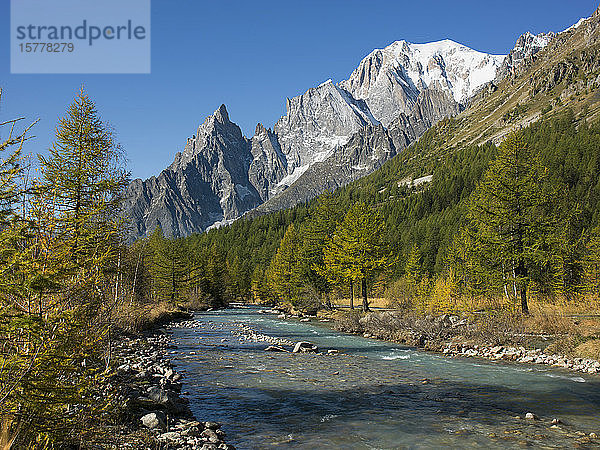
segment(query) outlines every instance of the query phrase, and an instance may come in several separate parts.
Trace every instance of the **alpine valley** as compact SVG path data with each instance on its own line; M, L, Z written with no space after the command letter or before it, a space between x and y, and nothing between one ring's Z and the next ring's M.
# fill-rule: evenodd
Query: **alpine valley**
M247 138L230 118L224 104L203 122L175 156L173 163L158 175L145 180L137 179L131 182L125 196L124 211L131 224L130 240L148 235L158 226L166 236L181 237L232 222L246 214L257 215L285 209L368 175L421 137L425 132L442 119L466 113L494 93L505 80L513 80L533 65L541 51L551 43L569 36L577 30L575 26L561 33L525 34L519 37L513 50L507 55L493 55L474 50L450 40L419 44L397 41L382 49L375 49L363 59L347 80L336 83L329 80L287 101L287 113L270 129L259 123L253 137Z

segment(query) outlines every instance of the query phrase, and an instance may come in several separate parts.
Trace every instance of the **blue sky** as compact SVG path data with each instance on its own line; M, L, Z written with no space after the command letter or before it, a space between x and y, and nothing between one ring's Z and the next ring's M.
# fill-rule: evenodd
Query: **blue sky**
M104 120L110 122L127 154L132 176L145 178L157 174L166 167L203 120L223 103L227 105L231 120L237 123L248 137L252 135L258 121L271 128L285 110L285 98L295 96L331 77L336 82L346 78L371 49L383 47L396 40L404 39L411 42L426 42L448 38L478 50L496 54L508 53L519 35L525 32L562 31L582 17L591 15L599 0L529 0L496 2L464 0L450 2L429 0L411 1L344 0L290 1L152 0L152 73L148 75L11 75L9 56L9 0L0 0L0 85L4 90L0 121L18 116L41 120L34 130L37 139L30 141L28 151L43 152L50 146L58 118L63 114L82 83L95 101Z

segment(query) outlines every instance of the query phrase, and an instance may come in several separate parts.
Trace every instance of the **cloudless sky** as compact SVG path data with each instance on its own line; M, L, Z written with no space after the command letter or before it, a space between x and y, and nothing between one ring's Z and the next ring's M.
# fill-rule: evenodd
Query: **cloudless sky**
M4 90L0 112L0 122L18 116L41 120L34 130L36 138L29 143L28 151L44 152L51 143L58 118L63 115L82 83L97 105L103 119L112 125L128 156L130 169L134 177L146 178L157 174L170 163L202 121L224 102L227 106L231 120L240 126L245 135L251 137L258 121L270 128L285 111L285 98L296 96L330 78L335 82L346 79L362 58L375 48L381 48L399 39L420 43L448 38L480 51L503 55L512 49L518 36L525 32L561 31L584 17L590 16L598 5L598 0L507 0L500 2L473 0L440 1L432 0L295 0L240 1L208 0L152 0L152 73L148 75L11 75L9 55L9 0L0 0L0 85Z

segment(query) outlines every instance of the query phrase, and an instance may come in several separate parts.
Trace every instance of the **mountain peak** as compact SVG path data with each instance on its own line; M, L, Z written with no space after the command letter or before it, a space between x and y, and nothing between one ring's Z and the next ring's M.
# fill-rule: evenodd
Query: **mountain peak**
M219 108L214 112L213 116L218 122L222 123L226 123L230 121L229 118L228 112L226 108L225 104L221 104Z
M505 55L493 55L477 51L450 39L444 39L432 42L417 44L401 40L396 41L384 48L375 50L362 60L349 79L341 82L340 86L347 90L355 99L365 101L375 118L386 127L401 114L410 114L423 90L434 89L446 91L457 104L464 104L481 86L495 78L497 70L505 59Z
M514 76L520 71L533 61L539 51L546 47L548 44L556 35L555 33L541 33L536 35L528 31L520 36L518 38L513 49L509 53L498 70L496 76L496 81L500 81L508 76Z
M258 123L257 124L255 130L255 135L259 135L266 132L267 131L263 124L260 122Z

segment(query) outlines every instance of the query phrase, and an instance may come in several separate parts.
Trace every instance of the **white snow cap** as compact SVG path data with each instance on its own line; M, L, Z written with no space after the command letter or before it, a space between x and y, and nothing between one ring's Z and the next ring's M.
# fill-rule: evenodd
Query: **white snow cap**
M494 79L497 69L502 63L506 55L492 55L477 51L449 39L421 44L410 43L403 40L397 41L380 51L387 53L394 57L396 63L403 66L408 76L416 87L423 83L428 86L436 80L449 88L457 102L461 102L467 99L482 85Z

